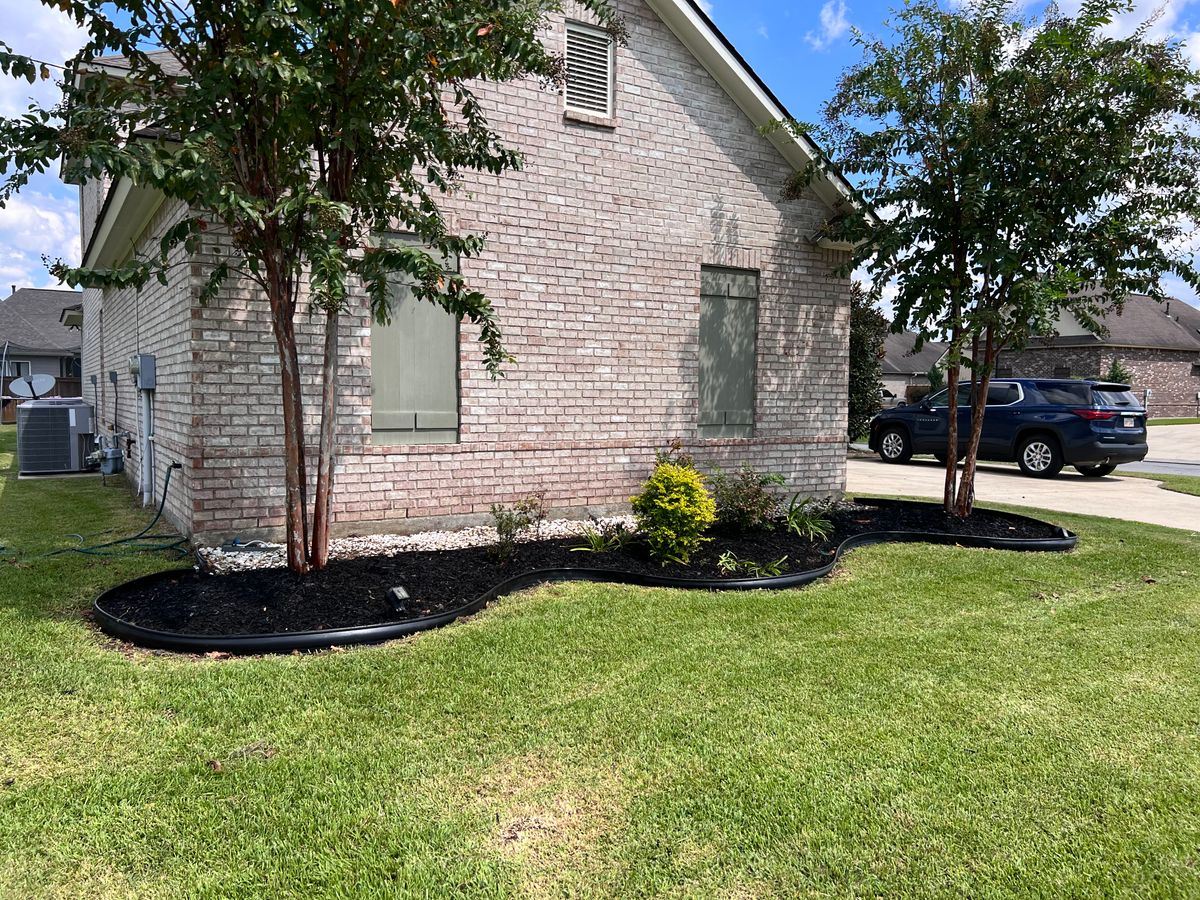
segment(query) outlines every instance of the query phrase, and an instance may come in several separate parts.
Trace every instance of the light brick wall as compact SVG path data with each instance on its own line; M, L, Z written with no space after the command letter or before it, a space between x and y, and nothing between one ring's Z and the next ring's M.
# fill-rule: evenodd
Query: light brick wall
M486 378L472 327L464 323L461 340L461 423L459 445L383 447L371 445L370 324L361 294L343 320L339 452L335 490L335 531L406 530L440 519L458 522L483 518L490 506L542 489L555 511L607 510L624 506L652 465L654 451L676 436L685 440L703 464L747 463L783 473L794 488L819 496L843 491L849 282L831 274L843 255L814 248L807 240L828 213L816 198L784 203L778 198L790 168L710 76L641 0L620 4L630 29L629 46L618 50L618 90L615 129L563 120L562 98L530 83L480 88L492 120L526 156L525 172L478 177L445 203L458 232L487 232L483 256L461 263L466 280L494 301L515 363L498 383ZM231 283L209 307L191 309L192 459L187 474L193 529L203 539L278 533L283 522L283 479L278 367L265 299L252 285ZM699 282L704 263L760 270L756 431L753 439L701 441L697 438ZM303 309L299 316L310 435L316 437L320 331ZM190 296L220 249L210 237L195 264ZM561 19L548 39L563 42Z
M132 488L139 491L141 466L139 437L143 428L141 404L129 367L130 357L138 352L152 353L157 357L156 386L153 399L154 439L152 493L157 505L169 462L180 462L184 468L173 474L164 515L177 527L189 533L192 529L193 507L190 473L194 453L191 354L191 310L195 300L190 289L190 267L181 249L173 257L167 285L152 281L139 291L133 288L84 291L83 303L84 321L82 341L83 391L85 399L97 403L97 422L101 433L130 432L132 436L131 456L125 460L125 476ZM134 251L141 254L155 254L159 237L186 214L185 204L167 200L152 219ZM94 183L81 187L82 197L93 196L83 205L99 208L94 196L105 186ZM110 383L108 372L117 371L117 385ZM97 388L94 393L90 377L97 375Z

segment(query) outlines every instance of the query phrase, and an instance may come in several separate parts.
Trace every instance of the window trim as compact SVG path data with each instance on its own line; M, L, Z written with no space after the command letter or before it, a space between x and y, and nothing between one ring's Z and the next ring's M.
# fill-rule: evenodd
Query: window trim
M566 118L597 125L613 125L616 115L616 88L617 70L616 43L608 32L598 26L569 18L564 25L564 64L569 67L569 55L570 35L573 30L593 37L603 37L607 42L607 86L606 109L602 111L571 105L568 83L564 83L562 93L564 104L564 114Z

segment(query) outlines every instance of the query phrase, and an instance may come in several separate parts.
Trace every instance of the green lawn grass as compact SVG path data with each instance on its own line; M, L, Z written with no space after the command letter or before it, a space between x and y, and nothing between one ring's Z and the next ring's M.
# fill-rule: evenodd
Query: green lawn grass
M1164 489L1196 496L1200 496L1200 477L1184 475L1135 472L1119 468L1114 474L1124 477L1136 477L1159 481Z
M1148 420L1147 424L1151 426L1164 425L1177 425L1200 424L1200 418L1191 417L1193 418L1160 418Z
M116 650L84 618L89 598L102 587L171 562L150 559L30 558L72 531L138 527L123 490L90 481L16 482L0 486L0 541L17 552L0 565L0 896L598 896L1179 897L1200 895L1200 541L1180 531L1050 513L1084 537L1073 554L1025 554L900 544L854 551L835 578L801 591L719 594L582 584L550 586L509 598L468 622L387 646L318 655L215 660Z

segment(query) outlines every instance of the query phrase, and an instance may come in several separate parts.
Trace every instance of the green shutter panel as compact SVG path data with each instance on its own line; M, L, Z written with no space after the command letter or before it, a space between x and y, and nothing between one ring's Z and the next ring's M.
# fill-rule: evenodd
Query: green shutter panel
M701 272L700 347L700 409L698 426L702 437L747 437L753 434L755 396L757 308L757 274L747 271L706 268Z
M390 324L372 324L372 427L374 444L395 444L455 443L458 438L459 415L458 394L458 321L439 306L415 298L406 280L397 279L389 288L392 306Z

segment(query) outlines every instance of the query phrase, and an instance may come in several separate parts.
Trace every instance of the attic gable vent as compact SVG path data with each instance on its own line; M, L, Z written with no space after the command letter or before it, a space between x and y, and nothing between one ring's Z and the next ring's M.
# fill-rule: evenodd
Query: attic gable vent
M609 34L601 29L568 21L566 31L566 107L570 110L608 117L613 115L614 54L613 42Z

